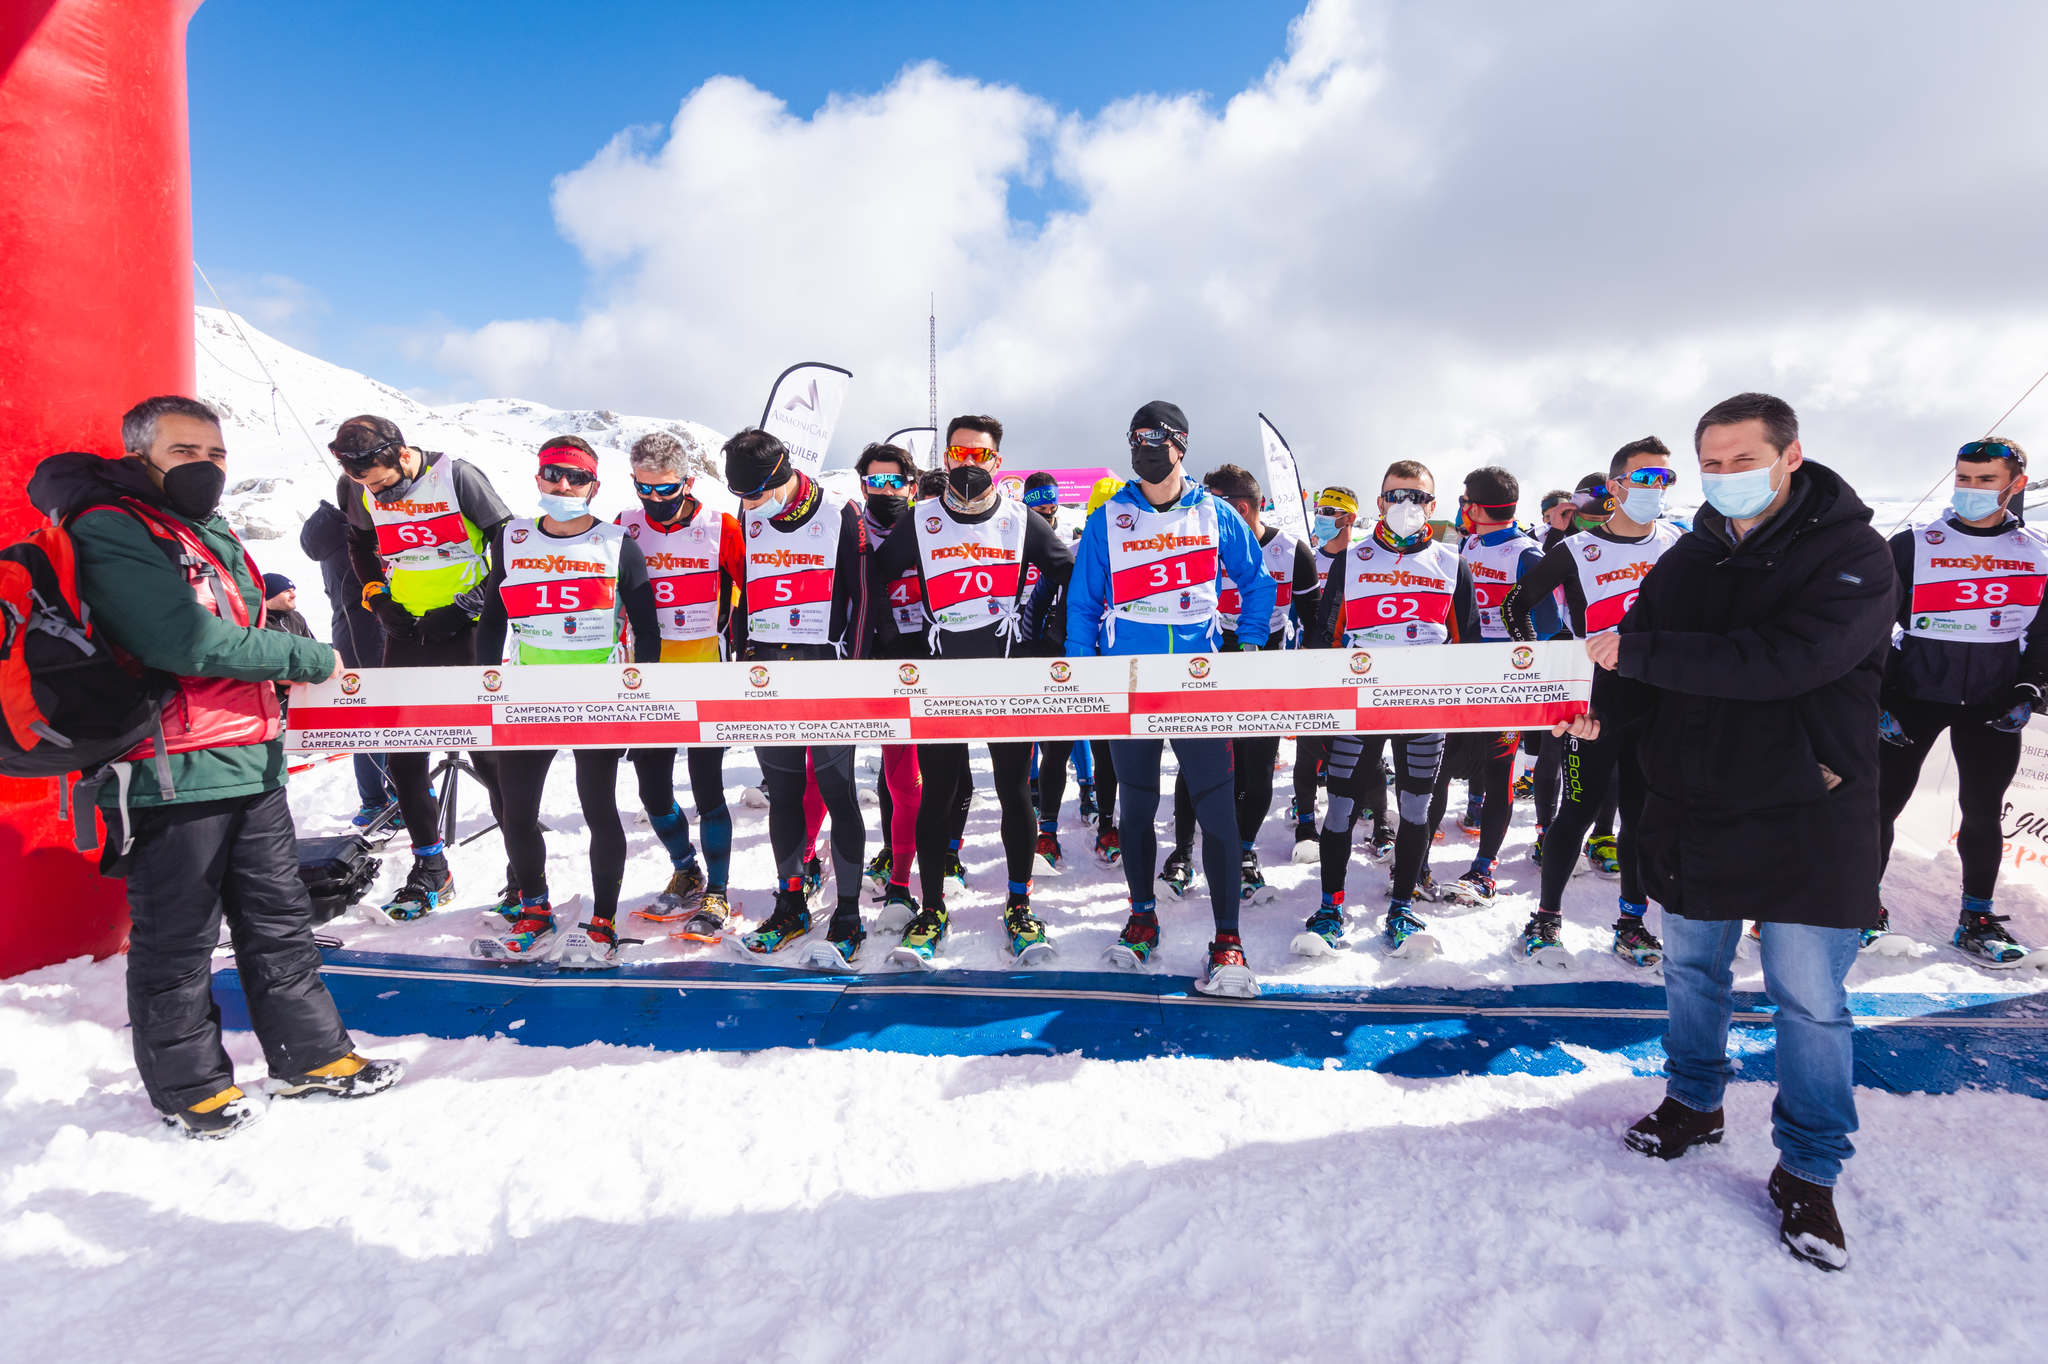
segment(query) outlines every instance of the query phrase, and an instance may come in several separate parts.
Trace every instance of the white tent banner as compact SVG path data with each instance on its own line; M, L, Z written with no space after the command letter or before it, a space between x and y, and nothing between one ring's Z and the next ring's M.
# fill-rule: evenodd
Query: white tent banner
M786 369L773 386L759 426L783 442L798 470L815 477L823 470L825 459L853 375L846 369L818 362L805 362Z
M937 428L927 426L900 429L891 434L886 443L895 445L907 452L920 470L929 470L937 467L935 460L937 440Z
M1258 423L1265 461L1267 486L1273 506L1272 512L1265 519L1305 544L1309 538L1309 528L1297 463L1291 449L1276 428L1264 414L1259 414Z

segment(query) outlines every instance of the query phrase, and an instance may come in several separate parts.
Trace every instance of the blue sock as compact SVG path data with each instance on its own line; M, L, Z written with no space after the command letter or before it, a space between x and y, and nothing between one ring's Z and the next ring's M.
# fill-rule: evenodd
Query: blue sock
M415 857L441 856L445 849L444 841L437 840L430 844L414 844L413 853Z
M732 818L728 807L721 804L715 811L700 811L699 824L704 847L707 883L710 889L723 892L727 885L732 842Z
M538 895L530 896L522 894L521 899L521 905L523 909L549 909L549 897L545 891Z
M1345 896L1343 890L1333 892L1324 892L1321 897L1321 907L1328 909L1335 909L1341 912Z
M1041 819L1039 823L1039 832L1043 834L1056 834L1057 828L1057 819Z
M1028 896L1032 884L1028 881L1024 882L1008 881L1008 892L1012 895Z
M1475 857L1467 873L1491 877L1497 864L1497 859L1481 857Z
M668 812L658 815L650 813L649 818L651 827L671 857L672 865L678 869L694 864L697 853L689 835L687 818L678 805L672 804Z
M1963 914L1988 914L1992 913L1993 901L1991 897L1976 897L1965 894L1961 898L1961 906Z
M1254 851L1255 844L1253 839L1241 839L1241 853L1250 853Z
M1156 900L1148 900L1142 901L1132 900L1131 905L1131 914L1140 915L1147 917L1156 917Z
M1647 903L1630 902L1625 897L1618 900L1620 913L1625 916L1641 917L1645 915L1647 908Z

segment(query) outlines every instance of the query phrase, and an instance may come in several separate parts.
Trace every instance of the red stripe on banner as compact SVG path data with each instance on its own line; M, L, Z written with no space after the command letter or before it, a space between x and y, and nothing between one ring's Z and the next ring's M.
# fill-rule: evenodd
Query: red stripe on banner
M696 702L700 723L760 723L857 719L905 719L910 715L909 699L904 697L834 697L826 698L742 700L738 701L705 700Z
M478 726L491 724L492 709L489 704L444 704L436 705L380 706L353 708L293 706L289 722L292 729L311 731L381 728Z
M522 724L498 724L491 727L492 746L517 747L664 747L697 744L701 738L698 722L669 720L647 721L569 721Z
M1495 704L1381 707L1357 710L1359 733L1426 733L1445 730L1521 730L1543 728L1570 720L1588 711L1588 702L1576 700L1527 704Z
M953 717L913 716L910 721L912 739L918 741L1038 741L1039 735L1056 730L1075 737L1131 737L1130 714L1118 712L1051 716Z
M1133 713L1189 713L1256 712L1302 710L1348 710L1357 706L1358 689L1340 687L1253 691L1241 690L1147 692L1133 692L1128 706Z

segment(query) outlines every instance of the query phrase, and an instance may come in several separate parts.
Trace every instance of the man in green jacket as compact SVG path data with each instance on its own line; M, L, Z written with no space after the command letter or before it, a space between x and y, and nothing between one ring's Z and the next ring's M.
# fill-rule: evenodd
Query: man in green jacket
M354 1098L387 1088L403 1074L403 1063L359 1057L320 976L309 897L299 877L275 683L324 681L339 672L338 657L326 644L264 628L262 575L217 507L225 481L226 452L216 413L193 399L166 395L137 404L123 419L124 460L68 453L44 461L28 486L33 505L68 527L76 552L81 595L107 640L143 666L170 679L158 734L134 750L100 789L110 841L104 871L127 877L131 921L127 984L134 1051L146 1092L167 1123L195 1137L222 1137L260 1118L262 1106L236 1086L210 990L212 955L225 915L255 1030L281 1098L320 1093Z

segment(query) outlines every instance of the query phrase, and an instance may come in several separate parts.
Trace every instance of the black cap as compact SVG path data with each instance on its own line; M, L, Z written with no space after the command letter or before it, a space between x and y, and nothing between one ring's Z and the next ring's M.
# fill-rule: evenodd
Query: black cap
M277 573L266 573L263 577L264 592L266 600L286 591L295 590L295 584L285 575Z
M1154 400L1141 407L1131 420L1129 430L1152 429L1163 429L1175 436L1175 443L1186 449L1188 426L1186 416L1176 404L1162 400Z
M757 496L788 481L793 470L786 448L778 438L757 428L749 428L734 435L723 447L726 486L734 495L742 498Z

